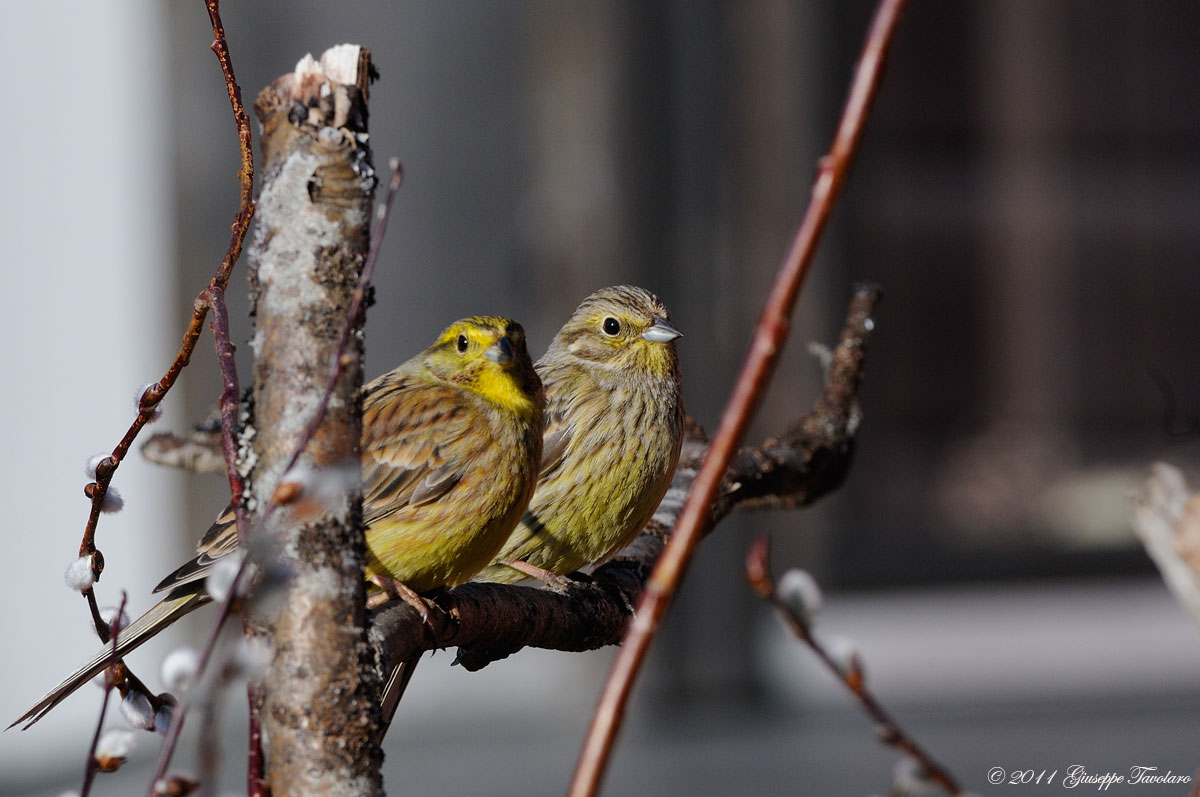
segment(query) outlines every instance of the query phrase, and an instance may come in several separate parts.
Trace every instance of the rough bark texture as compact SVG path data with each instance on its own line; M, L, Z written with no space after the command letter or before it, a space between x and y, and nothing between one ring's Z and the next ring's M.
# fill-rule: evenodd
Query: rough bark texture
M588 650L620 642L644 584L665 544L708 447L702 429L689 427L672 487L646 531L611 561L596 570L590 582L576 581L561 593L534 587L469 583L441 596L425 625L411 606L395 600L374 612L370 634L384 671L424 650L459 646L456 662L473 671L530 646L567 651ZM812 410L796 421L780 438L768 440L758 447L741 449L725 475L717 499L710 511L710 528L736 508L795 507L810 504L841 486L851 463L859 420L857 401L879 291L874 285L858 285L848 310L845 327L830 360L824 390Z
M347 312L367 252L375 180L366 137L368 56L362 48L346 45L325 52L319 64L309 57L260 93L254 109L262 126L263 184L250 265L251 302L255 318L253 423L249 435L250 507L259 524L320 404L334 361L344 366L322 422L297 463L316 477L285 479L322 497L290 503L270 514L251 547L261 553L260 539L267 539L272 561L280 563L282 597L257 619L267 625L275 651L263 682L261 713L268 778L273 794L381 794L380 752L369 731L378 720L378 685L369 648L364 643L365 606L360 495L352 480L331 477L313 491L323 469L345 474L360 457L361 418L356 398L362 381L362 334L351 335L349 351L338 352Z

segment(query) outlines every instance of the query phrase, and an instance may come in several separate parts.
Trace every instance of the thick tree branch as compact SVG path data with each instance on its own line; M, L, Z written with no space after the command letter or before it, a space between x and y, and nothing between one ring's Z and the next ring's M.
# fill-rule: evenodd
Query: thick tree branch
M259 522L253 550L260 549L259 534L268 541L272 564L287 571L280 598L253 619L269 627L275 652L261 685L261 717L268 776L274 792L292 794L380 794L382 755L369 730L378 722L378 685L363 634L365 620L364 547L357 470L346 465L360 459L361 419L358 397L362 381L362 274L367 257L375 176L367 143L367 90L372 71L366 49L345 44L327 51L318 62L309 57L260 93L254 108L263 126L264 181L251 261L251 301L256 320L253 421L253 476L249 493ZM292 502L286 499L319 494L321 499Z
M439 597L428 624L421 623L414 608L397 600L374 611L370 636L379 653L382 671L423 651L453 646L459 647L457 662L474 671L529 646L566 651L589 650L620 643L636 602L678 515L681 497L689 489L708 448L701 429L693 425L689 428L673 485L648 530L610 562L597 569L590 582L575 581L563 592L524 586L470 583ZM856 288L821 396L812 410L791 426L785 434L758 447L740 451L721 483L719 497L709 512L712 526L738 507L810 504L842 484L852 458L859 414L855 397L863 375L867 344L874 325L872 314L881 294L876 286L864 284Z

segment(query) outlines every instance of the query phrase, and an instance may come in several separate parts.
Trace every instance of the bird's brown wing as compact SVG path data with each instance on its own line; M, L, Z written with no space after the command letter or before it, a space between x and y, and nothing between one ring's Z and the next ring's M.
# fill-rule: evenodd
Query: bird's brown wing
M463 402L463 391L453 386L439 383L414 385L401 378L377 386L364 394L362 472L364 521L369 525L406 507L431 503L443 497L458 483L471 456L463 444L480 420Z
M543 440L542 455L539 472L539 479L543 479L556 470L562 463L574 431L572 426L568 424L564 413L560 412L546 413Z
M572 415L568 393L564 385L579 378L578 374L563 367L549 363L544 359L538 363L538 371L546 387L542 452L539 470L539 481L543 480L561 466L574 433L574 425L567 420Z
M463 476L458 457L452 458L444 453L459 449L458 442L472 427L462 402L462 393L455 387L438 383L414 387L410 378L394 372L365 386L363 393L363 442L362 465L364 519L367 525L406 506L415 506L436 501L448 492ZM235 551L239 545L232 507L227 507L197 543L198 555L165 577L153 590L160 592L205 578L218 560Z

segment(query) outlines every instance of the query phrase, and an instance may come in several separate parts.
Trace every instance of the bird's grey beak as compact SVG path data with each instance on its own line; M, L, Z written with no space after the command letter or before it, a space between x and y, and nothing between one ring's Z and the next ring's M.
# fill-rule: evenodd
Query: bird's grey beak
M641 336L645 340L653 342L669 342L677 338L681 337L683 333L663 318L654 316L652 325L643 332Z
M485 350L484 356L491 361L502 364L506 364L512 361L513 357L513 353L511 345L509 341L506 337L501 337L496 343Z

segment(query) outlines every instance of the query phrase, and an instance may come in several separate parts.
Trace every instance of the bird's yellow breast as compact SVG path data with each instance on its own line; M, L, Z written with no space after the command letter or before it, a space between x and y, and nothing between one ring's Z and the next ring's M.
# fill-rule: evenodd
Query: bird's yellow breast
M475 377L471 384L471 388L482 397L517 415L523 420L529 420L539 412L539 406L535 398L520 387L510 374L500 369L484 368Z

